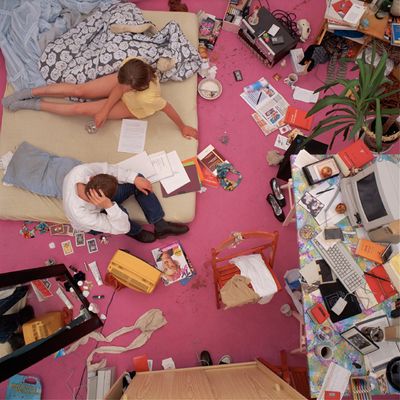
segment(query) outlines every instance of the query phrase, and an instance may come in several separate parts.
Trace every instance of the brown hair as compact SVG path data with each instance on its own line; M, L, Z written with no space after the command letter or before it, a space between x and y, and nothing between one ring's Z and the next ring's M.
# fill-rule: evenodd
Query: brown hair
M114 176L106 174L99 174L92 177L86 185L85 188L85 194L88 195L90 189L94 189L100 196L99 190L101 190L107 198L111 199L115 194L117 190L118 184L118 180Z
M118 82L121 84L126 84L131 86L134 90L141 91L147 89L149 86L150 81L154 81L156 77L154 69L150 65L143 61L139 59L133 59L128 61L119 69L118 74Z

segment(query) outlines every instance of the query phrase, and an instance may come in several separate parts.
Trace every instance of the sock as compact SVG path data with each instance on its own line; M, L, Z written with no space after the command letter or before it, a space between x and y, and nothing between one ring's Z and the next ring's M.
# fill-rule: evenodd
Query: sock
M24 109L27 109L39 111L40 109L40 102L41 102L40 98L32 98L32 99L16 101L11 104L9 108L10 111L16 111Z
M161 219L161 220L157 222L154 224L155 228L159 230L160 229L162 229L168 227L168 222L167 222L163 219Z
M32 97L32 89L30 88L26 88L15 92L13 94L3 98L2 103L4 107L9 108L13 102L14 103L16 101L33 98Z

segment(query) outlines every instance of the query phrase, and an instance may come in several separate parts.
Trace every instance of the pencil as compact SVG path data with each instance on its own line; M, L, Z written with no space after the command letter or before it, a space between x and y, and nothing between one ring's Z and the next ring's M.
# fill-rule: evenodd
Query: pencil
M390 282L392 281L387 279L376 275L368 272L364 272L366 275L376 278L376 279L388 282L392 283Z
M256 104L258 104L262 95L262 94L261 90L258 98Z
M316 195L319 195L332 190L335 188L333 187L331 187L327 189L322 191L317 192Z

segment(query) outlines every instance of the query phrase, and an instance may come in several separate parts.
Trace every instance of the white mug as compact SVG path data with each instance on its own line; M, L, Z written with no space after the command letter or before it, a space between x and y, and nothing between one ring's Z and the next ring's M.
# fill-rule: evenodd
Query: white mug
M298 80L298 75L294 73L290 73L287 78L284 79L284 83L288 84L291 88Z

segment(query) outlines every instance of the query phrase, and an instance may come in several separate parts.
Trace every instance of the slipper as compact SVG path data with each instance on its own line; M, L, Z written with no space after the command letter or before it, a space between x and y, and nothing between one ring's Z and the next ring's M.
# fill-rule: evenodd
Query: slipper
M281 222L283 222L285 219L285 215L281 207L278 203L276 199L273 194L271 194L271 193L267 195L266 199L269 204L270 204L276 218Z
M284 207L286 205L286 201L284 196L276 179L277 178L272 178L270 181L270 185L272 192L280 207Z

